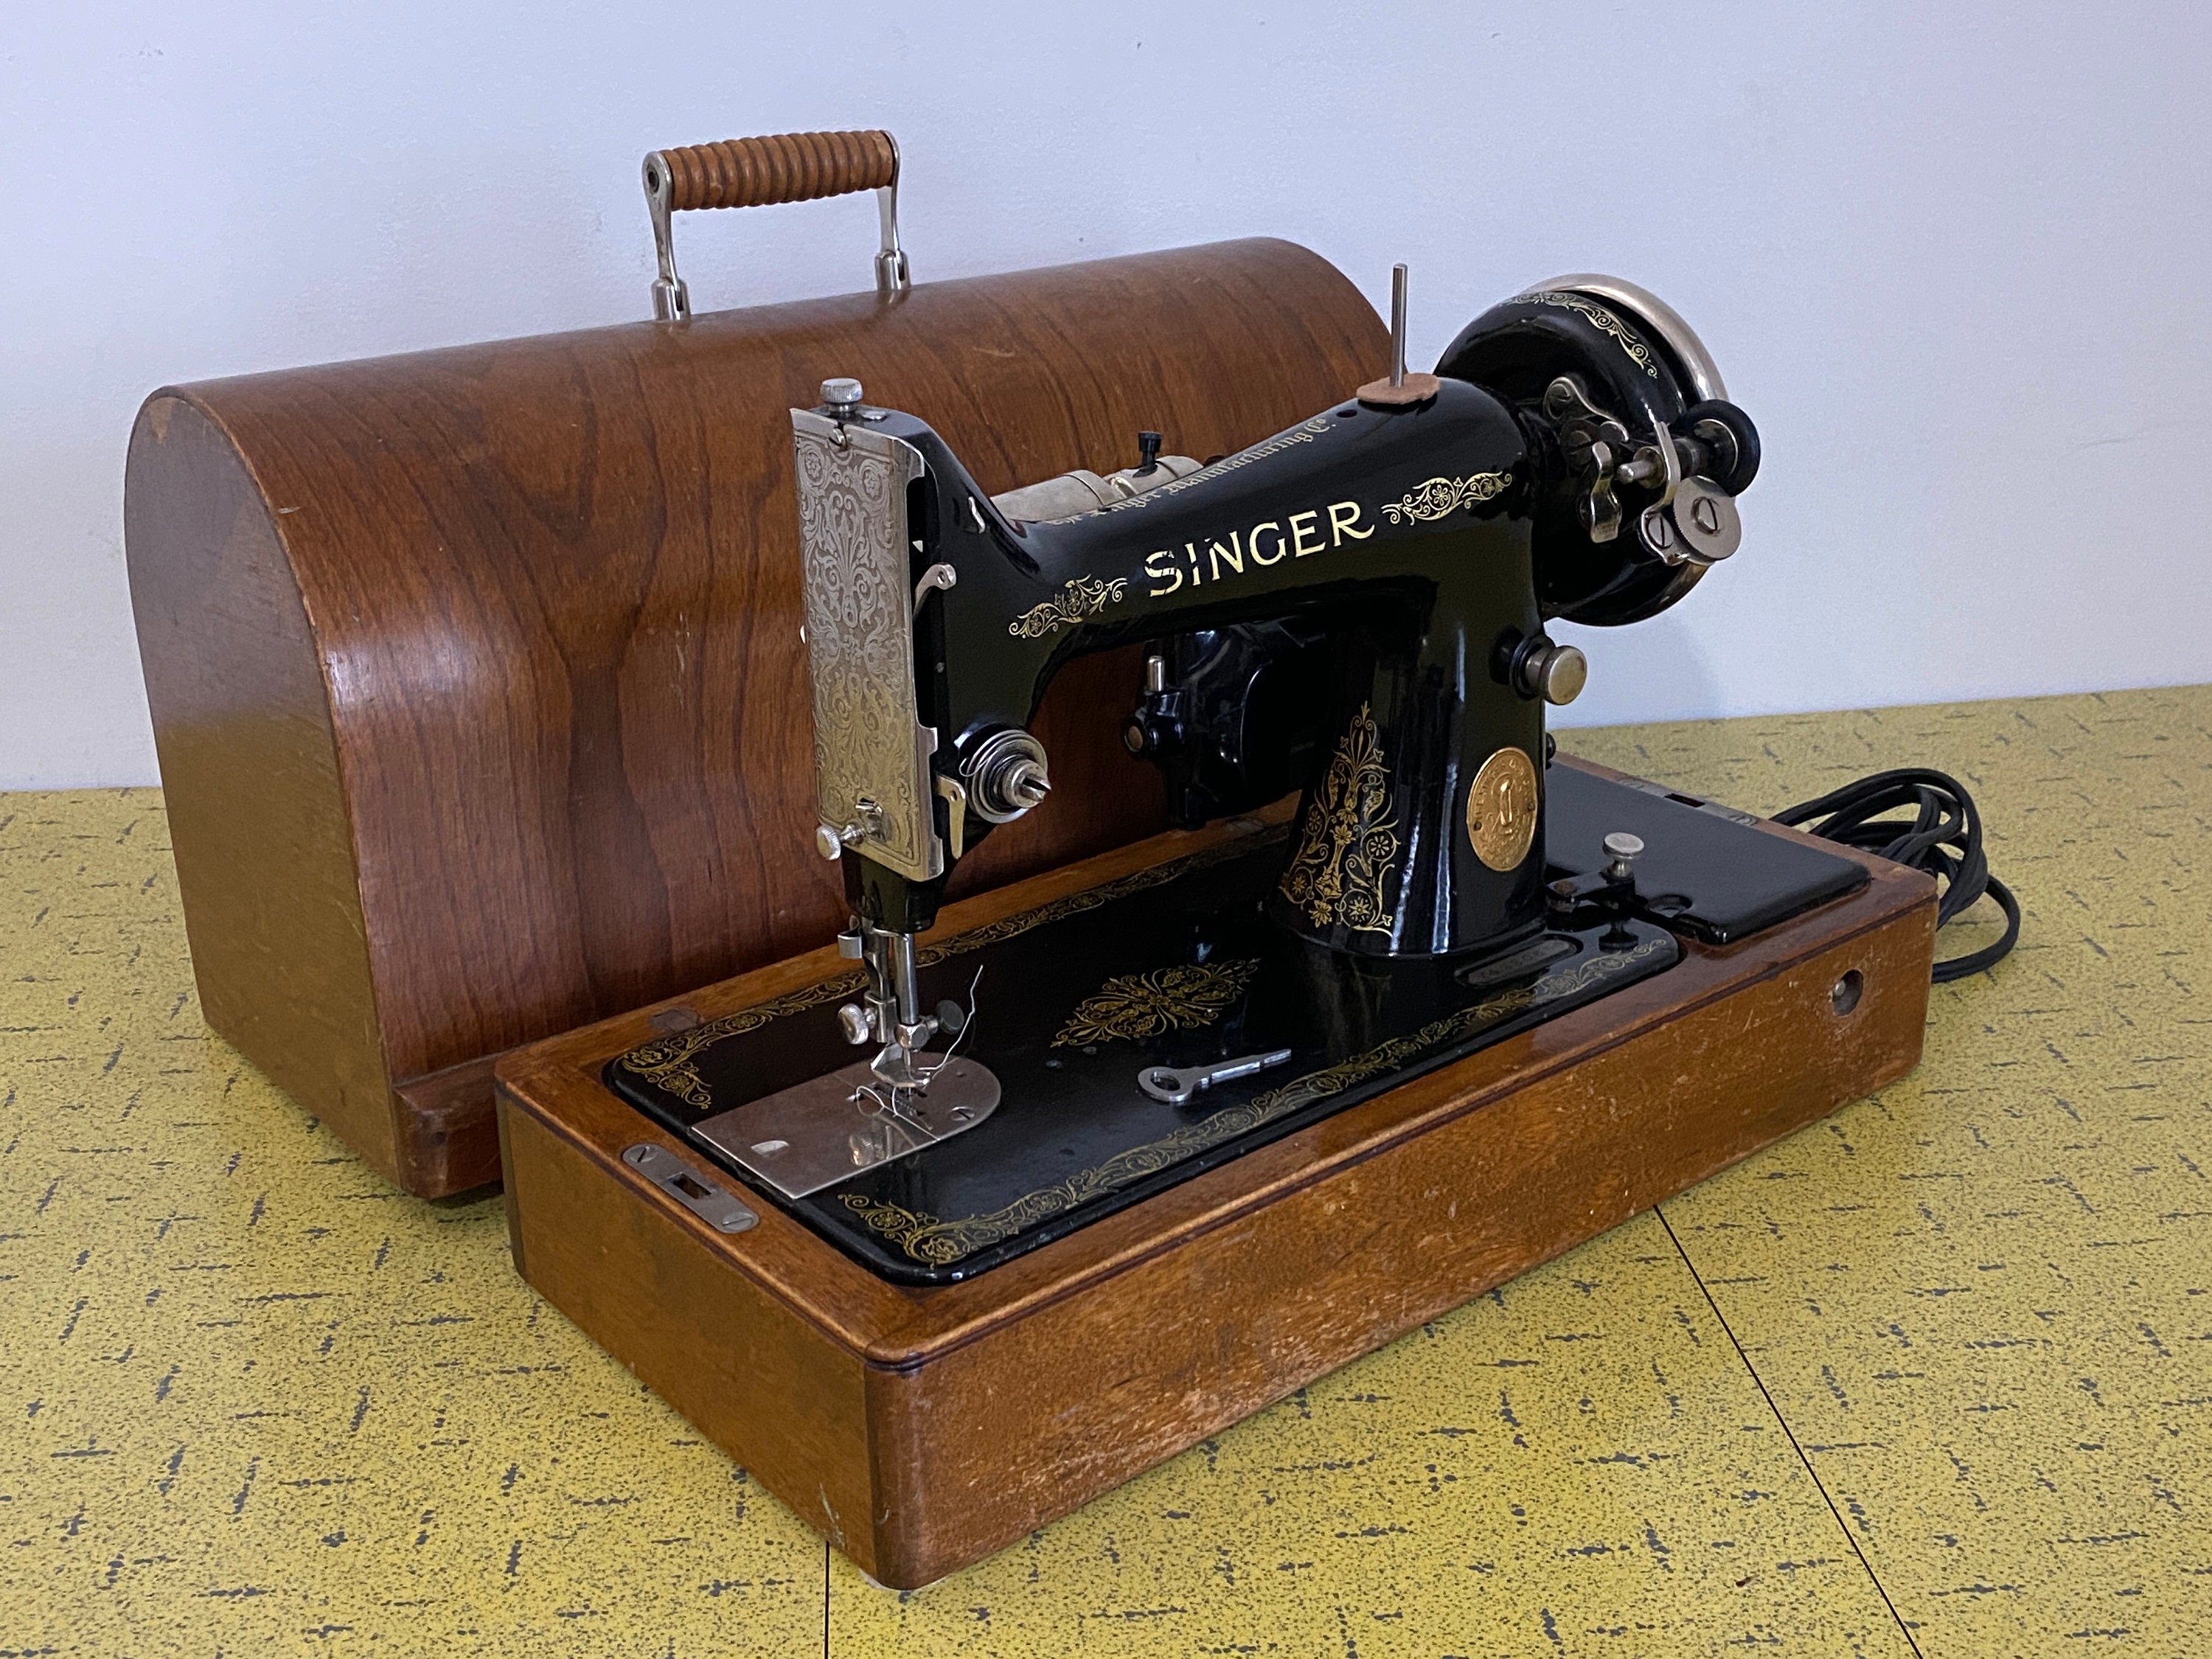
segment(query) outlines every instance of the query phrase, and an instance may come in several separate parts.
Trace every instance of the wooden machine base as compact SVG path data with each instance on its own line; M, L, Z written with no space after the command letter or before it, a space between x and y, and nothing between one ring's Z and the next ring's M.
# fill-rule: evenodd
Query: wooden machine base
M605 1089L601 1068L637 1042L824 979L845 966L831 947L517 1052L499 1063L499 1121L515 1261L530 1283L867 1572L893 1587L917 1587L976 1559L1318 1377L1909 1072L1920 1057L1935 925L1935 884L1918 872L1856 854L1871 872L1860 890L1726 949L1691 942L1674 969L1322 1121L969 1281L931 1289L898 1286L871 1273L755 1194L757 1226L724 1235L621 1158L640 1141L662 1147L717 1187L734 1182ZM1158 836L948 908L940 929L960 932L1198 848L1226 833L1218 829Z

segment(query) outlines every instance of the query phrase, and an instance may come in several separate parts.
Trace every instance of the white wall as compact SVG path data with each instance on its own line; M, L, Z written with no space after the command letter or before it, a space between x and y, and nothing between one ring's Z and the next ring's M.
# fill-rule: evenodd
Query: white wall
M1741 554L1668 617L1597 639L1583 720L1733 714L2212 679L2200 435L2212 429L2212 103L2202 93L2212 10L2182 3L2111 8L1506 3L1237 6L708 6L168 0L100 9L15 8L0 46L0 787L147 781L155 775L119 547L122 454L136 404L161 382L596 324L642 315L651 263L636 163L653 146L806 127L885 125L904 147L906 240L922 280L1261 233L1303 240L1383 297L1394 258L1413 265L1415 357L1426 362L1469 316L1528 281L1573 269L1615 270L1659 291L1699 327L1766 440ZM858 198L686 220L680 245L702 309L866 287L873 208Z

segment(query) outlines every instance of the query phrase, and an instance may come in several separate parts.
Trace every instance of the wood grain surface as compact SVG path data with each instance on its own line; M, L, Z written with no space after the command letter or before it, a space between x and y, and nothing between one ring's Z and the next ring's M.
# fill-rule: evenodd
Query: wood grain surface
M1680 966L1353 1107L960 1285L917 1289L879 1280L770 1205L749 1232L719 1235L619 1160L639 1140L669 1146L711 1180L730 1181L609 1093L598 1079L606 1061L653 1032L650 1008L527 1048L500 1063L511 1221L529 1281L878 1580L909 1588L963 1566L1339 1366L1911 1070L1920 1053L1934 927L1932 881L1857 854L1872 878L1864 890L1725 950L1689 944ZM939 928L956 933L1224 837L1217 827L1160 836L949 908ZM685 1011L709 1020L836 970L835 952L822 951L687 996ZM1856 1007L1839 1016L1830 989L1854 969L1866 986ZM859 1392L865 1431L839 1407ZM788 1390L800 1371L820 1379L803 1395Z
M811 782L787 407L811 405L825 375L861 377L872 398L932 421L989 489L1133 459L1139 428L1201 458L1253 441L1341 397L1386 360L1380 319L1334 267L1289 243L1253 240L841 298L198 384L155 393L132 434L125 512L132 590L195 959L210 1020L380 1170L418 1194L451 1194L497 1176L488 1064L501 1050L813 947L842 919L837 878L810 850ZM1163 822L1157 777L1121 754L1115 730L1137 684L1133 658L1084 661L1060 677L1036 725L1054 758L1054 800L963 862L955 891L976 890L1150 834Z

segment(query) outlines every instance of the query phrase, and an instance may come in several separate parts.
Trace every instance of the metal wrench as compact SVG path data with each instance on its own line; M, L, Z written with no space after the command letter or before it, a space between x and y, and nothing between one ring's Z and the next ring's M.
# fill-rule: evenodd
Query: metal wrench
M1178 1068L1158 1066L1140 1068L1137 1079L1139 1088L1153 1099L1173 1105L1185 1104L1197 1093L1217 1084L1248 1076L1290 1060L1292 1049L1285 1048L1195 1067Z

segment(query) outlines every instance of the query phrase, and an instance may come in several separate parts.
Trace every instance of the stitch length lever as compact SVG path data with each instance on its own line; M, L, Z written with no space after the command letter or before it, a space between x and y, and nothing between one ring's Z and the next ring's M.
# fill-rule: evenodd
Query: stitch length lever
M1197 1093L1217 1084L1248 1076L1289 1060L1293 1050L1284 1048L1197 1067L1178 1068L1158 1066L1141 1068L1137 1077L1139 1088L1152 1098L1174 1106L1186 1103Z

